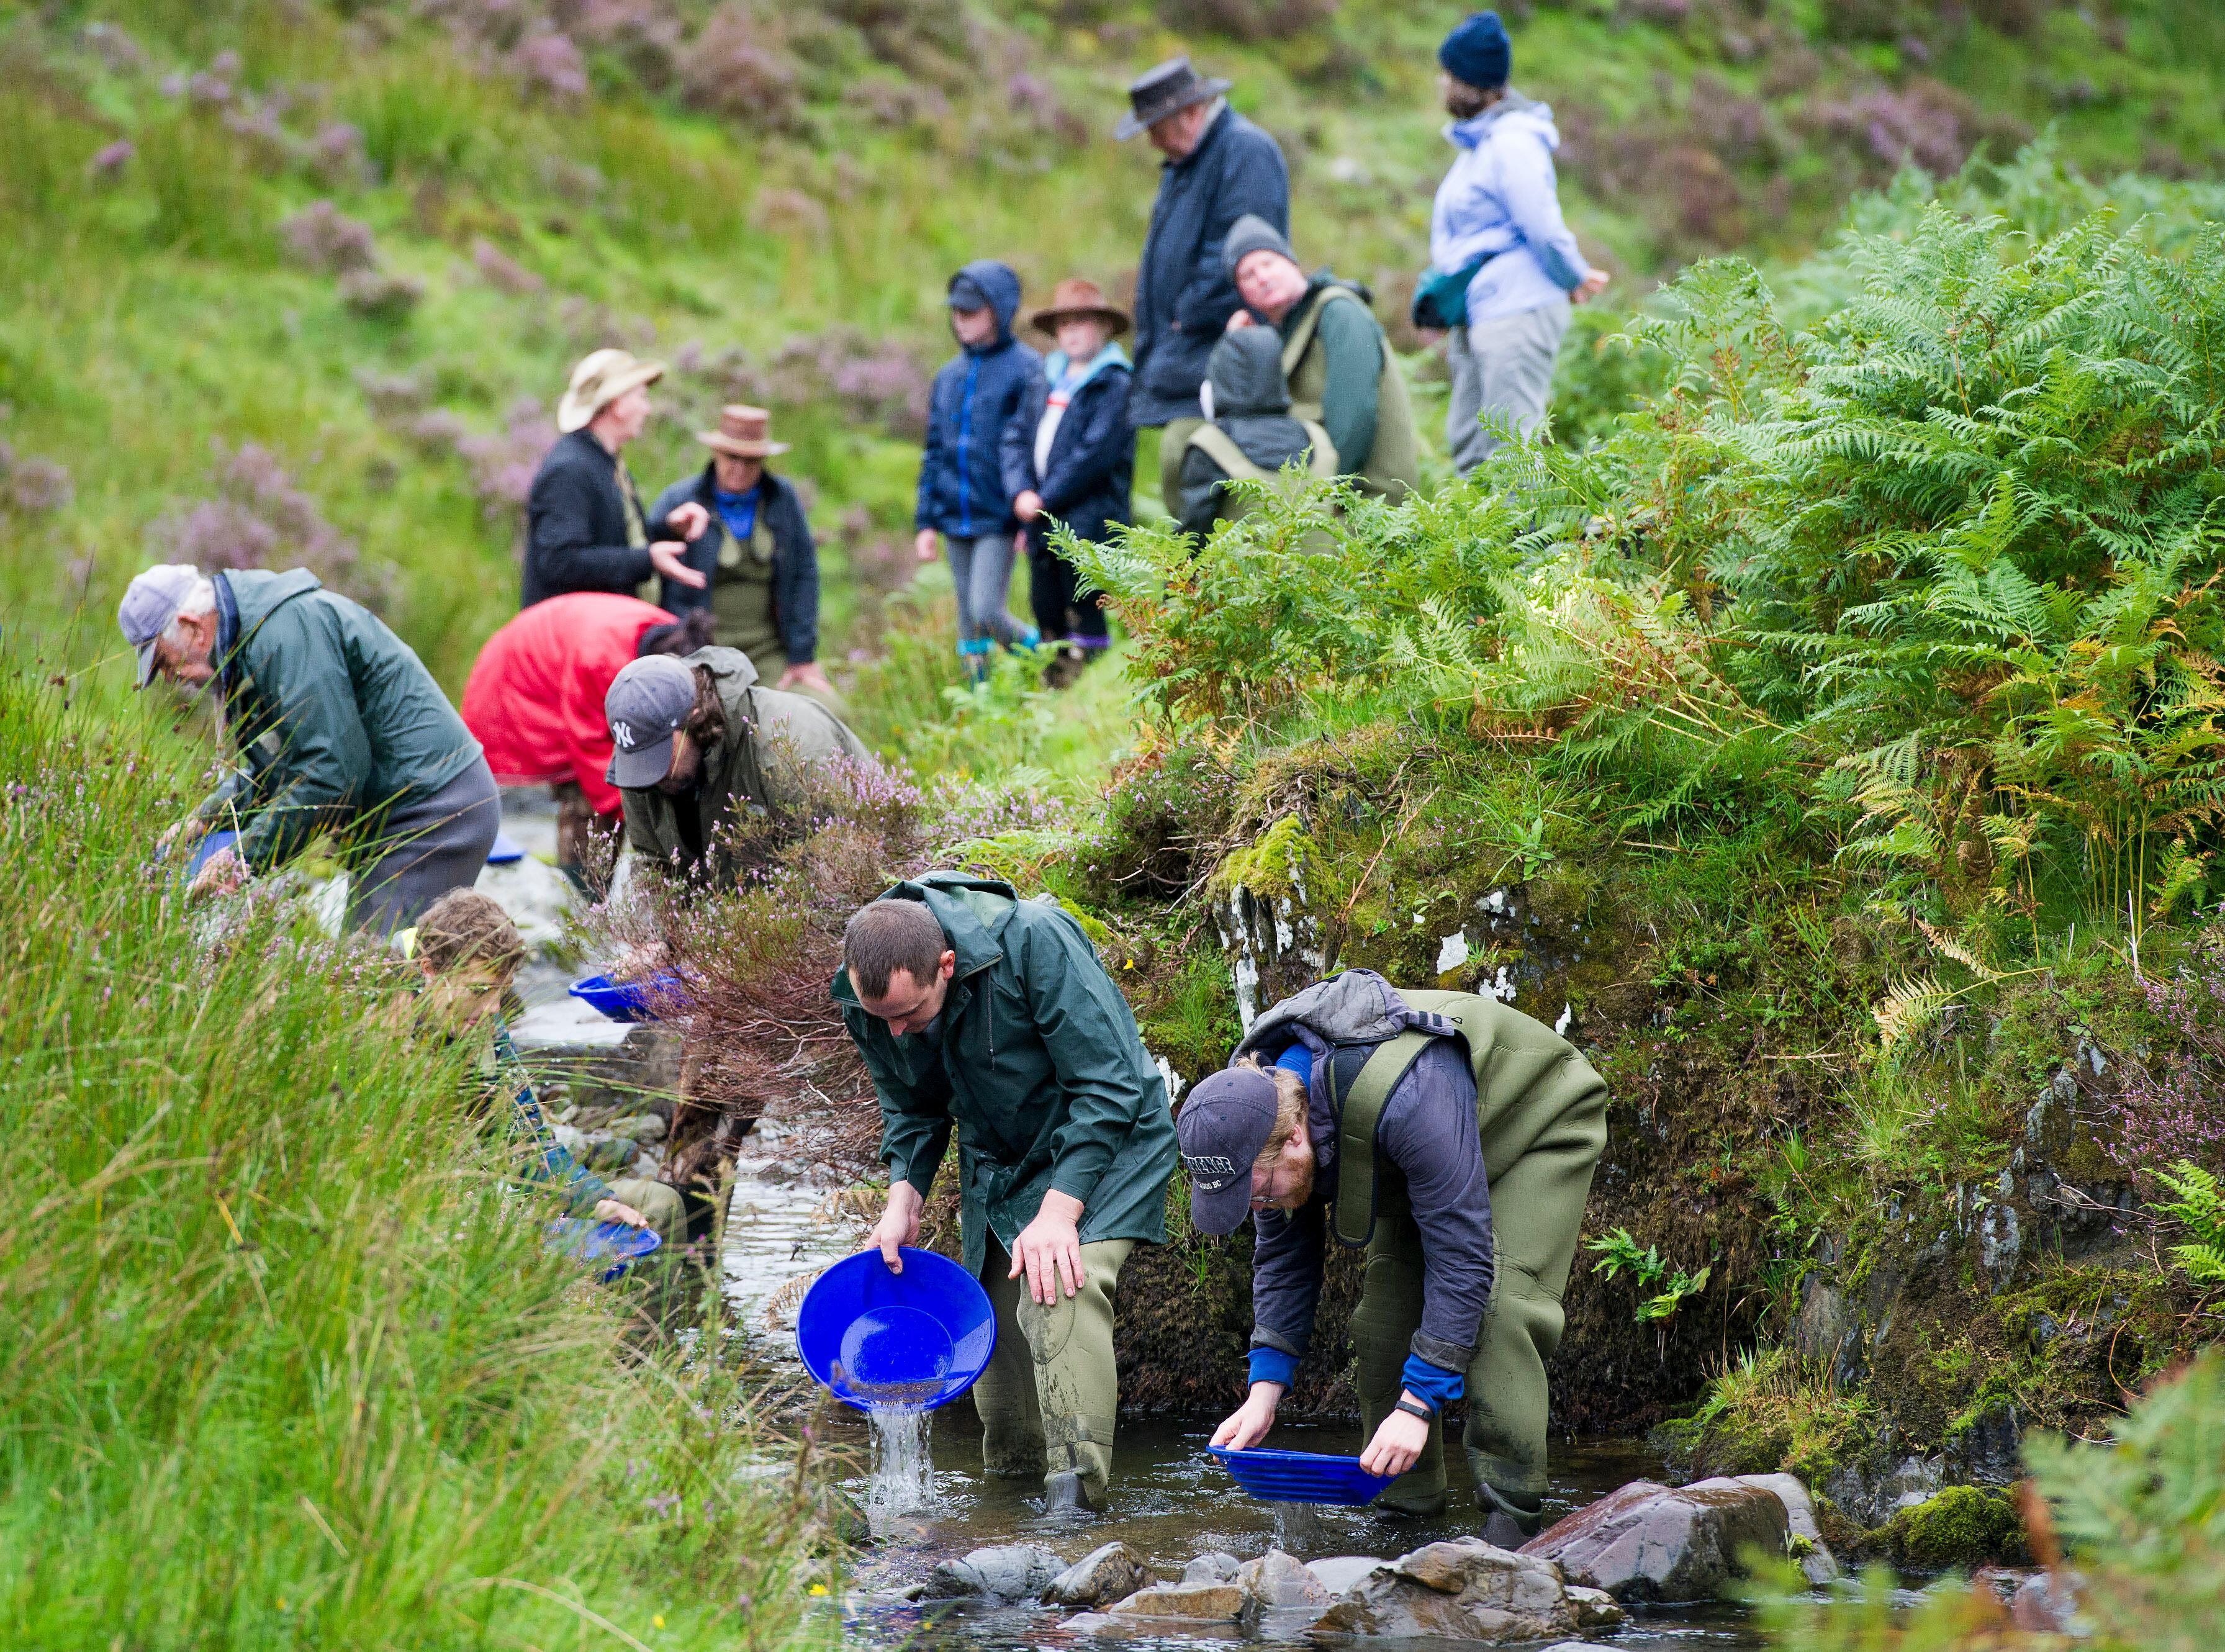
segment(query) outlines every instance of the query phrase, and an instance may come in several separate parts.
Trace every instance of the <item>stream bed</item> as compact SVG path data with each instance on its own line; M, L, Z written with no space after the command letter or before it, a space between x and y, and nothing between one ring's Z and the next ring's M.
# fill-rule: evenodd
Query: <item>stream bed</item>
M825 1422L825 1443L855 1469L840 1485L872 1521L879 1541L861 1558L843 1604L846 1640L870 1644L1002 1652L1049 1644L1100 1644L1057 1628L1071 1611L1025 1605L904 1601L901 1592L926 1578L936 1562L995 1544L1039 1543L1070 1560L1117 1537L1155 1564L1177 1571L1192 1558L1218 1550L1249 1560L1276 1546L1302 1560L1364 1554L1387 1557L1475 1529L1465 1459L1448 1453L1454 1510L1434 1520L1256 1503L1242 1495L1205 1450L1215 1417L1124 1417L1116 1446L1112 1507L1096 1516L1046 1516L1037 1487L983 1476L979 1421L964 1398L928 1418L928 1476L915 1464L897 1465L904 1485L876 1484L873 1433L864 1414L837 1407ZM738 1168L723 1254L729 1304L757 1355L777 1377L804 1381L791 1341L794 1302L820 1269L858 1248L864 1221L840 1206L840 1175L808 1160L800 1134L770 1118L761 1122ZM1661 1460L1626 1439L1564 1441L1554 1452L1550 1519L1582 1506L1634 1478L1660 1477ZM1639 1610L1610 1643L1618 1647L1754 1648L1763 1644L1743 1608L1727 1604ZM1178 1631L1121 1636L1118 1645L1173 1646L1242 1639L1264 1648L1313 1644L1203 1625ZM1273 1443L1292 1449L1356 1451L1357 1424L1292 1425L1278 1429Z

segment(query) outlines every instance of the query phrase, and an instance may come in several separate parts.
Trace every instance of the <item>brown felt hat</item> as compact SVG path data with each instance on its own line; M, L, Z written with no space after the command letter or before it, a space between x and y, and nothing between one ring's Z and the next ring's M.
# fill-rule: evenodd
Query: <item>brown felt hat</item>
M1101 288L1094 282L1078 277L1062 281L1055 288L1050 304L1033 313L1030 322L1036 329L1047 334L1054 333L1059 322L1067 317L1090 315L1104 319L1115 338L1129 329L1132 317L1107 300Z
M765 408L734 403L720 408L719 428L715 432L696 432L696 440L717 452L738 458L765 458L789 452L789 444L769 440L770 412Z

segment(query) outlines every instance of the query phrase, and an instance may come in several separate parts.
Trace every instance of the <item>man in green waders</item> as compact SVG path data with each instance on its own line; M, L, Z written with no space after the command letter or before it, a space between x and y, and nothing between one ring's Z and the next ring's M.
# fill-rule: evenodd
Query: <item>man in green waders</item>
M1371 1472L1399 1476L1379 1502L1404 1513L1441 1513L1448 1501L1439 1414L1447 1403L1466 1397L1466 1442L1488 1541L1514 1548L1538 1529L1546 1479L1548 1397L1544 1365L1564 1326L1561 1303L1605 1130L1605 1085L1574 1048L1536 1021L1480 995L1397 990L1372 972L1349 971L1309 988L1259 1016L1228 1068L1199 1082L1177 1123L1196 1228L1225 1235L1255 1213L1254 1316L1248 1398L1217 1430L1213 1443L1245 1450L1264 1440L1310 1340L1328 1235L1366 1251L1361 1300L1350 1321Z
M833 994L875 1083L884 1121L882 1157L891 1173L887 1207L870 1236L893 1271L902 1272L898 1247L916 1242L923 1204L956 1124L964 1263L989 1293L998 1321L995 1355L972 1392L984 1427L985 1469L998 1478L1043 1478L1050 1510L1102 1510L1107 1492L1118 1389L1112 1332L1118 1272L1136 1243L1163 1241L1165 1195L1177 1153L1163 1081L1144 1050L1132 1013L1075 919L1051 900L1021 902L1007 883L939 871L895 886L851 918Z

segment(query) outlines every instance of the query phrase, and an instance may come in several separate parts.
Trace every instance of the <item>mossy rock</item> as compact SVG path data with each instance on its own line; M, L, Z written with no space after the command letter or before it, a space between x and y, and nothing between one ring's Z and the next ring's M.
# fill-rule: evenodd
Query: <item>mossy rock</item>
M2013 1503L2000 1493L1969 1485L1949 1486L1922 1503L1898 1511L1881 1530L1883 1543L1897 1565L1910 1571L1972 1570L1989 1562L2025 1563L2029 1555L2021 1520Z

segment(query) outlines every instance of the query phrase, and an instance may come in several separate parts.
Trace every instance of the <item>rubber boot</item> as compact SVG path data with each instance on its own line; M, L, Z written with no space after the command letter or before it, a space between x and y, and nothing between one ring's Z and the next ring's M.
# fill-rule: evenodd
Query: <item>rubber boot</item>
M1049 1476L1045 1482L1045 1514L1084 1516L1100 1512L1090 1501L1085 1483L1080 1473L1067 1472Z

